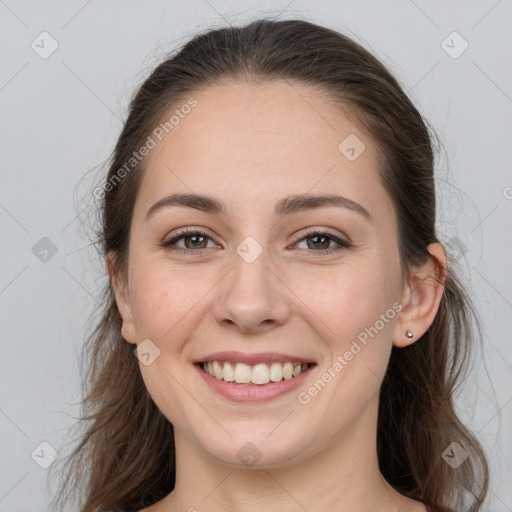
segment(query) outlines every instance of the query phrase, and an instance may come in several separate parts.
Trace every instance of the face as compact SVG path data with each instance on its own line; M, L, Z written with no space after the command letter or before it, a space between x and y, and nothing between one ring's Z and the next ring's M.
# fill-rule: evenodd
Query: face
M225 463L242 467L245 455L255 456L262 467L278 467L320 452L356 428L372 437L379 390L393 343L402 290L396 219L392 203L378 176L375 144L310 86L275 81L264 85L226 84L194 94L197 104L150 154L135 205L131 227L126 287L118 296L125 339L151 349L139 368L151 397L179 434L203 452ZM149 211L157 202L173 194L192 194L195 207L169 202ZM342 197L336 200L296 201L305 195ZM196 196L207 196L223 208L214 210ZM208 375L200 364L207 361L214 376Z

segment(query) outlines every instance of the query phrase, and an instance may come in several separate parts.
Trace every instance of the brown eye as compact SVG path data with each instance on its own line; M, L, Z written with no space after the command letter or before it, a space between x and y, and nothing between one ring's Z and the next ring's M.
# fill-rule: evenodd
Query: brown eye
M171 239L170 239L162 243L162 247L167 250L181 252L181 253L194 252L199 252L208 248L207 241L212 239L204 233L199 231L183 231ZM176 246L178 247L172 247L183 239L184 241L184 247Z
M183 254L200 253L208 248L208 241L214 241L205 233L200 231L186 230L181 232L172 238L162 243L162 247L167 250ZM297 242L300 243L306 240L307 246L306 250L324 255L352 247L351 245L330 232L314 230L307 233ZM184 242L184 246L177 245L182 239ZM333 241L337 246L330 246Z
M307 233L304 237L299 240L299 243L305 240L307 241L307 249L309 249L313 252L317 252L321 254L327 254L352 247L349 243L329 232L314 230ZM335 242L338 246L330 247L331 242Z

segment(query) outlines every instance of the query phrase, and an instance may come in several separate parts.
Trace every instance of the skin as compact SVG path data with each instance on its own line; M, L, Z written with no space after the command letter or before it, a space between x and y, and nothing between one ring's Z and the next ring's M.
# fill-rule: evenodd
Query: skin
M193 95L199 103L149 155L148 165L137 197L131 227L127 275L116 272L112 253L107 260L122 321L122 335L131 344L150 338L161 353L149 366L139 363L142 376L152 399L175 428L177 482L174 492L144 512L211 511L279 511L424 512L424 505L393 490L379 472L376 448L378 395L392 346L404 347L418 340L434 320L442 295L447 256L439 243L428 247L431 256L423 267L412 268L410 281L404 281L399 262L396 215L390 198L378 177L374 142L309 86L276 81L264 84L225 83ZM267 402L240 404L218 395L205 384L192 363L203 355L226 350L246 352L281 352L300 356L317 363L304 384L297 390ZM297 394L307 389L342 355L361 332L375 323L396 302L403 307L308 404L298 403ZM346 208L330 207L294 213L280 219L274 216L274 206L285 195L307 193L316 194L340 194L362 205L373 216L373 222ZM206 194L226 203L227 217L176 206L160 209L145 223L146 211L162 197L175 192ZM306 228L322 228L352 243L352 247L322 256L327 249L339 246L328 239L318 247L303 233ZM188 254L178 254L162 247L182 226L203 230L209 238L202 242L188 238L176 242ZM337 147L350 134L355 134L367 147L355 161L349 161ZM257 241L263 253L248 264L235 250L248 235ZM255 466L246 467L236 454L248 441L254 444L262 456ZM404 334L409 328L415 334L411 340Z

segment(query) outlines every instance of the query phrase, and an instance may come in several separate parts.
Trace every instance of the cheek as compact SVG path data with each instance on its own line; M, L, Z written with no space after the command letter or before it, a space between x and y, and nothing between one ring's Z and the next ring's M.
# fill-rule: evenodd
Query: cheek
M130 262L132 271L130 278L131 285L129 290L133 291L135 313L139 324L148 327L165 319L167 324L171 323L174 318L182 316L184 311L191 308L195 298L200 292L202 278L198 277L198 272L186 272L186 278L182 268L175 268L167 261L158 256L135 251Z
M168 275L150 274L148 273L142 283L137 289L135 303L135 323L140 334L151 339L160 340L176 338L176 332L185 321L190 319L191 312L206 292L204 281L197 284L190 280Z
M154 364L162 370L172 368L174 372L181 373L184 361L189 355L185 349L193 333L201 328L201 324L208 316L215 284L219 282L219 277L215 270L208 271L192 265L186 269L173 266L161 261L140 261L139 266L140 271L133 274L134 288L133 292L134 319L138 340L149 339L160 349L160 355ZM146 368L140 367L143 372Z
M322 372L329 372L336 377L329 393L335 395L334 402L347 403L353 400L359 401L356 409L360 407L375 395L386 369L392 345L394 324L396 320L400 285L400 272L399 265L391 261L377 258L354 259L351 262L338 267L327 274L321 275L318 270L316 275L308 277L307 282L303 282L296 294L302 297L307 297L306 303L320 321L316 320L315 329L322 333L322 338L329 342L332 356L322 364Z
M326 305L329 301L337 307L336 311L330 310L331 316L337 319L334 328L336 335L333 339L334 360L340 363L337 367L341 376L335 386L337 400L355 410L361 408L377 395L386 370L392 346L394 327L400 306L398 301L400 289L400 268L388 261L383 260L365 268L354 269L334 284L340 291L326 299Z
M397 266L387 261L380 261L376 258L353 258L345 263L328 269L319 268L308 273L307 278L302 277L292 286L295 292L324 325L328 337L333 341L333 345L341 345L340 349L350 339L355 338L361 331L373 325L379 319L381 314L385 314L399 297L400 285L399 270ZM390 321L382 330L386 332L390 329Z

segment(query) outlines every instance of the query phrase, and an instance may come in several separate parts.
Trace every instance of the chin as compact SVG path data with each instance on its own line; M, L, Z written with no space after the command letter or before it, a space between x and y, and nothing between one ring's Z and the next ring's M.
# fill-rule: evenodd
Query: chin
M231 437L226 433L222 438L204 437L205 432L200 433L198 440L203 449L215 459L222 463L239 469L243 468L254 469L268 469L283 466L298 461L305 456L304 449L311 446L311 437L305 432L293 432L292 436L289 430L290 423L286 421L288 429L283 428L283 432L276 433L283 425L278 426L280 421L251 422L249 429L246 422L236 428L226 425L226 430L230 431Z

